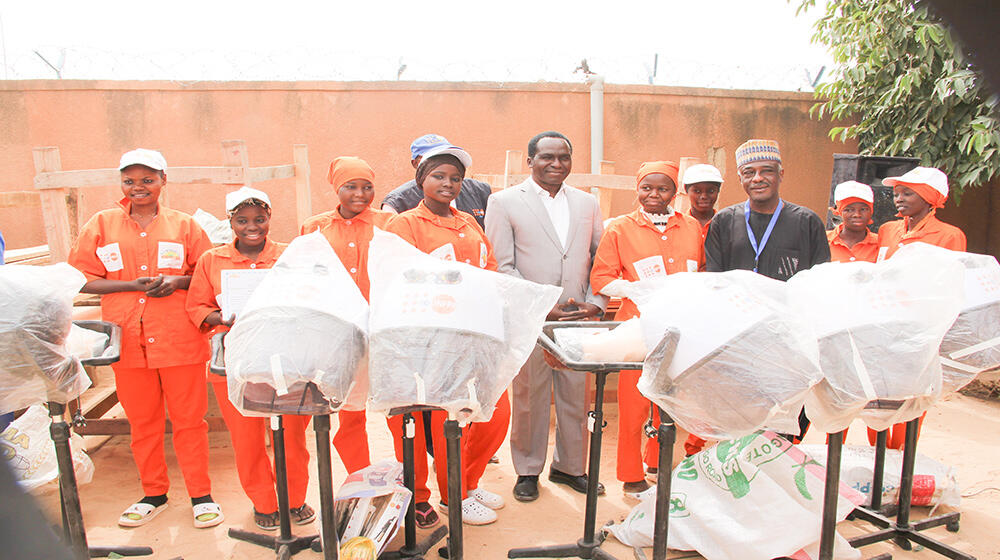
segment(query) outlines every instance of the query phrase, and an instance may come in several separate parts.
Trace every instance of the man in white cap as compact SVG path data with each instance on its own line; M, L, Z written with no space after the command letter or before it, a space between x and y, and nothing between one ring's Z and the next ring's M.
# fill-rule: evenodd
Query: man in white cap
M883 180L883 184L894 188L894 200L898 213L903 219L884 223L879 230L878 237L879 249L878 260L890 257L902 245L917 242L922 242L957 251L966 251L966 236L959 228L941 221L935 217L936 209L943 208L948 196L949 189L946 175L938 169L929 167L917 167L899 177L890 177Z
M856 181L847 181L836 186L834 193L835 206L834 212L841 217L843 222L827 233L831 254L831 260L837 262L852 262L859 261L876 262L878 247L877 237L868 228L872 221L874 197L870 186Z
M697 220L702 225L702 238L704 239L707 234L710 222L716 213L715 207L723 181L720 171L716 167L706 164L697 164L686 169L682 182L690 204L689 214Z

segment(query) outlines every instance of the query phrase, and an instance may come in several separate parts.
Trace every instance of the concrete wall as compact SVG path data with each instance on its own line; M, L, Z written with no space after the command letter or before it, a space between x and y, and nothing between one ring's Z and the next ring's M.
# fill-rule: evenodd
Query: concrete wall
M307 143L310 154L313 208L316 213L334 208L336 199L324 178L332 157L355 154L369 161L376 170L377 201L394 187L412 177L408 148L413 137L436 131L469 150L474 160L473 173L502 173L505 149L525 150L528 138L550 128L564 132L575 144L574 170L589 172L589 92L585 84L256 82L230 83L55 81L0 81L0 191L31 189L33 175L32 147L59 146L64 170L115 167L122 152L135 147L160 148L171 165L222 165L221 140L242 138L247 144L252 166L292 163L292 144ZM798 93L606 85L604 159L615 161L618 174L633 174L641 161L695 156L721 166L726 180L719 204L729 205L745 198L736 176L733 150L749 137L773 138L780 141L786 172L781 195L825 215L834 152L853 152L856 147L830 141L826 134L831 123L809 118L812 94ZM11 248L44 244L40 210L0 210L0 226ZM225 186L175 185L169 188L171 205L189 213L199 207L221 216ZM296 230L292 180L256 184L271 195L276 208L272 231L277 240L288 240ZM81 221L121 197L115 186L85 190L80 203ZM613 207L620 212L631 208L634 198L621 192Z

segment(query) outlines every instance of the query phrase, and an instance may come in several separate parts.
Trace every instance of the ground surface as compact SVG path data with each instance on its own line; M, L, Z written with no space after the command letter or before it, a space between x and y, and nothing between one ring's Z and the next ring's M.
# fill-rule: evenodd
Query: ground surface
M172 451L168 445L171 478L170 505L158 518L145 527L129 530L117 528L116 517L132 500L142 496L126 438L116 436L91 454L97 468L94 481L80 489L90 543L94 545L148 545L154 547L156 559L273 559L273 552L228 538L225 531L231 527L253 529L251 507L238 483L227 433L211 435L211 465L215 499L223 506L227 520L222 526L206 530L192 528L190 507ZM958 469L963 494L982 491L962 500L961 532L953 534L940 527L927 533L980 559L1000 559L1000 448L997 435L1000 431L1000 403L956 394L937 404L928 414L920 441L920 452ZM515 477L506 444L498 454L502 462L489 467L481 485L506 497L508 506L499 512L499 522L485 527L465 527L465 558L490 560L505 558L508 548L538 544L574 543L582 534L584 496L543 480L541 495L538 501L526 505L515 501L510 493ZM599 501L598 524L625 516L633 505L624 499L614 475L616 405L607 406L608 429L605 434L601 479L608 487L608 494ZM368 423L374 460L392 456L392 447L383 417L371 414ZM896 560L941 558L928 550L903 551L884 543L863 548L865 557L889 551ZM50 491L40 496L41 503L52 519L58 519L58 493ZM622 560L634 558L633 551L610 538L603 549ZM847 538L870 531L870 525L857 521L841 523L839 529ZM857 423L851 430L847 444L865 443L864 429ZM334 482L337 486L346 473L334 453ZM309 503L318 508L316 483L310 483ZM823 443L821 434L810 433L806 443ZM304 551L295 558L322 558L318 553ZM915 508L914 518L926 517L927 508ZM670 558L699 556L671 551ZM306 529L297 527L295 533L306 534Z

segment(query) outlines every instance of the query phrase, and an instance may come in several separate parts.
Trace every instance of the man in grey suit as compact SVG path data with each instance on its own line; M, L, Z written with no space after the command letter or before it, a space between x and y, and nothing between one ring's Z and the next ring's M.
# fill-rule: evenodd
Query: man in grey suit
M499 271L539 283L561 286L564 291L558 304L548 314L547 320L580 320L600 316L607 302L603 296L595 296L590 289L589 279L592 263L603 229L599 203L591 194L563 185L572 168L572 145L564 135L551 131L538 134L529 141L527 162L532 176L522 183L493 194L488 201L485 232L493 245ZM545 363L541 350L536 347L512 384L512 409L511 448L514 467L518 477L513 493L518 501L532 501L538 498L538 479L546 461L550 420L550 402L554 391L556 416L556 444L549 475L550 481L567 485L581 493L586 493L587 477L585 470L586 433L586 374L552 369Z

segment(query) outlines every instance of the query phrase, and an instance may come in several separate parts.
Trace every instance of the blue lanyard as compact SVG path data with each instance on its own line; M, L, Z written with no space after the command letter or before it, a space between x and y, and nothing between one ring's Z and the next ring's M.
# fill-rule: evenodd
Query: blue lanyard
M783 200L779 199L779 203L766 228L760 243L759 247L755 236L750 225L750 208L749 201L745 202L744 207L746 227L749 240L755 253L755 261L753 271L758 273L758 266L759 258L763 251L767 243L783 207Z

